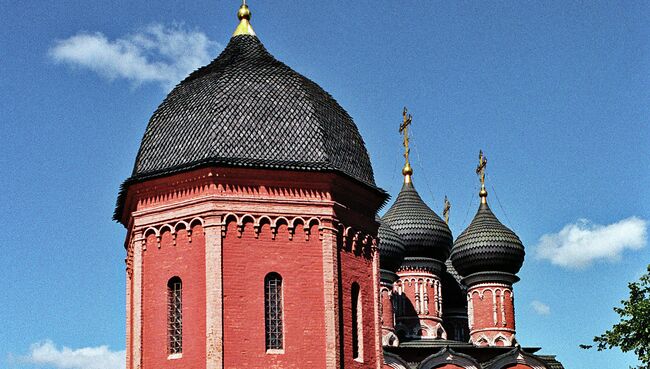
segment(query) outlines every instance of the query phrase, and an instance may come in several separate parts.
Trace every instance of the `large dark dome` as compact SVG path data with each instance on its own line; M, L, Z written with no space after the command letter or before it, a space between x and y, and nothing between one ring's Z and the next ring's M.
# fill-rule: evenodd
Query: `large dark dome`
M172 90L152 116L144 134L131 177L125 184L144 179L208 165L214 165L316 171L336 171L375 188L373 172L367 151L361 136L351 117L326 91L273 57L255 35L234 35L226 48L214 61L192 73ZM123 205L118 198L117 217Z
M453 241L451 232L446 223L432 210L424 202L410 181L404 184L394 203L384 216L382 220L398 233L404 242L406 250L405 258L429 258L443 262L448 258Z
M479 272L500 272L516 274L523 264L525 253L523 244L515 233L500 222L492 212L487 203L481 203L477 213L469 226L459 236L454 243L451 255L453 266L464 278L471 274Z
M311 170L337 170L370 185L374 185L373 172L364 143L352 119L331 96L316 84L274 58L254 35L240 35L233 37L221 55L208 65L194 72L173 89L153 115L144 134L133 172L135 178L163 172L177 171L204 163L260 167Z

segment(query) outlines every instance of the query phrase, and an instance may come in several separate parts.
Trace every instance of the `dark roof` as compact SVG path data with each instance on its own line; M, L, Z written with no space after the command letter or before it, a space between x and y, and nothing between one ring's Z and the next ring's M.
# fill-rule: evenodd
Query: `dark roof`
M477 213L469 226L457 238L451 253L451 257L454 268L464 277L477 272L502 272L516 274L522 266L525 254L524 247L518 236L511 230L502 224L492 212L487 203L482 203Z
M564 369L564 366L558 361L557 360L555 355L537 355L537 357L543 361L548 365L548 369Z
M406 249L405 257L425 257L434 259L444 262L448 257L453 242L451 231L447 225L421 198L411 182L404 184L394 203L384 216L382 220L398 233L404 242Z
M378 247L380 256L380 268L393 272L397 271L401 265L404 258L405 248L402 240L398 234L385 222L380 219L378 219L380 226L378 230L379 243Z
M265 48L256 36L240 35L232 37L226 48L214 61L192 73L172 90L152 116L143 137L131 178L124 184L208 165L213 165L315 171L333 171L341 173L376 189L370 160L362 138L352 118L330 95L315 83L274 58ZM117 217L125 199L118 199Z
M487 369L502 369L500 368L494 368L494 364L503 357L515 357L519 355L530 358L532 360L541 361L549 369L564 369L563 365L552 355L538 355L534 353L540 349L535 347L517 347L487 346L476 346L470 343L446 340L416 340L418 341L400 342L399 347L393 347L387 346L383 348L385 354L389 354L392 359L409 364L409 368L419 368L427 359L440 356L441 354L450 352L457 356L461 356L480 363L480 368Z

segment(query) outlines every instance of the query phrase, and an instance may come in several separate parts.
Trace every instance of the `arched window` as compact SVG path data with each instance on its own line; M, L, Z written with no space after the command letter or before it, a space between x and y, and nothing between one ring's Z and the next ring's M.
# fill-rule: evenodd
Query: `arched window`
M353 358L358 361L363 361L363 330L362 303L359 283L353 282L351 290L351 296L352 328L352 340Z
M178 277L173 277L168 282L168 328L169 350L169 355L182 354L182 280Z
M269 273L265 278L265 320L266 350L283 350L283 311L282 307L283 303L282 278L278 273Z

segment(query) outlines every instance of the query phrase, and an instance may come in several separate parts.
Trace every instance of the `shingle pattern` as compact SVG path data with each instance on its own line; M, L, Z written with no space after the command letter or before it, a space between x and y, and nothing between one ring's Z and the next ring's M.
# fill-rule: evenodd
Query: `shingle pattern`
M172 173L207 165L216 165L314 171L337 171L375 188L373 172L365 145L351 117L331 96L315 83L294 71L269 53L255 35L239 35L232 38L226 48L214 61L192 73L172 90L152 116L143 137L131 177L123 187L134 181ZM118 198L118 211L121 204Z
M432 210L425 204L411 182L404 184L394 203L384 216L382 220L398 233L404 242L406 250L405 257L427 257L443 262L448 258L453 241L451 232L446 223Z
M524 247L518 236L498 220L487 204L481 204L477 213L469 226L457 238L451 253L452 264L460 275L465 276L478 272L503 272L516 274L522 266L525 254Z
M397 233L387 224L379 219L380 225L378 231L379 243L378 247L380 256L380 268L389 271L396 272L401 265L404 258L405 249L403 241Z
M207 161L233 165L312 170L339 170L367 184L374 185L373 171L363 140L351 118L330 95L317 85L274 58L265 48L256 36L241 35L233 37L221 55L208 65L192 73L171 92L153 115L142 140L133 175L138 176Z

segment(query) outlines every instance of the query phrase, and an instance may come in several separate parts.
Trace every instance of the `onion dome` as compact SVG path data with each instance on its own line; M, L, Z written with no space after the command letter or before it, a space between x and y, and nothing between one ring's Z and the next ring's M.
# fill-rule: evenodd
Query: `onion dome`
M405 258L429 258L443 262L448 258L452 244L452 234L446 223L423 201L413 185L409 174L405 179L403 186L394 203L386 213L382 219L387 224L399 234L403 241L406 249Z
M466 277L475 273L498 272L514 275L519 271L523 263L525 254L524 247L518 236L511 230L502 224L493 213L487 203L487 191L485 190L483 169L486 162L481 154L482 167L476 169L481 176L482 186L480 193L481 201L478 211L469 226L456 239L451 255L453 266L462 276Z
M396 272L401 265L404 258L405 247L401 238L393 229L384 222L379 219L376 219L380 222L380 226L378 230L379 244L378 246L380 258L380 269L386 270L392 272Z
M240 23L226 48L214 61L192 73L172 90L152 116L144 134L131 177L124 183L122 192L133 182L210 165L293 170L338 172L376 190L372 167L364 142L353 120L334 98L315 83L276 59L267 51L250 26L250 10L243 4L238 13ZM116 210L116 219L120 216L124 200L122 195Z

